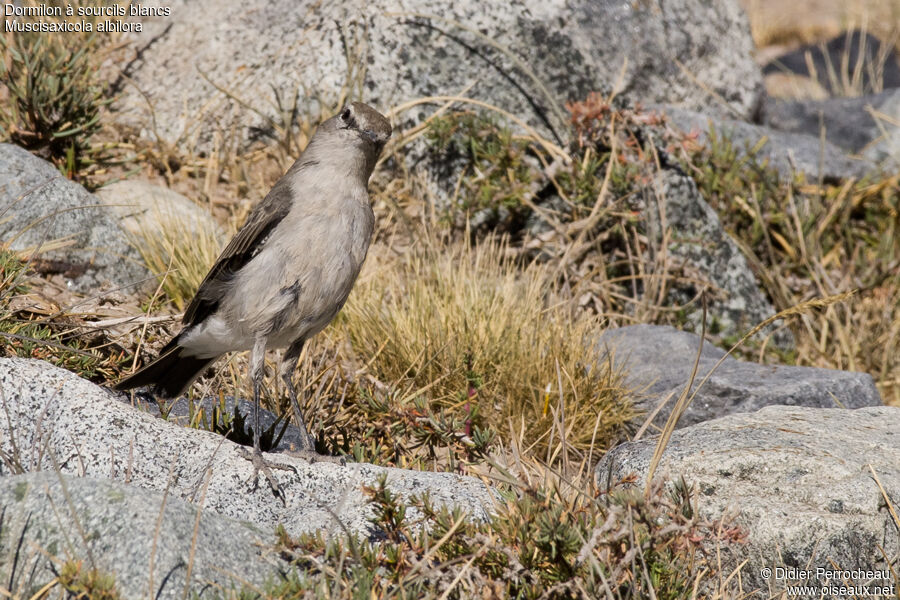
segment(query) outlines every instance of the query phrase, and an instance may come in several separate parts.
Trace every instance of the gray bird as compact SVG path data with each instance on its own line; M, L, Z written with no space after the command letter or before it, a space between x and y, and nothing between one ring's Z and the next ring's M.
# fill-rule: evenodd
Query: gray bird
M257 206L211 268L185 312L182 331L163 347L157 359L115 386L120 391L148 385L153 393L164 398L176 398L214 361L227 352L250 350L250 371L254 392L254 452L250 458L255 466L254 481L261 469L277 496L281 493L260 450L259 401L266 349L285 348L279 371L289 393L297 425L307 446L301 452L315 453L299 408L292 376L306 340L322 330L342 309L365 259L373 230L374 218L366 187L378 157L393 130L385 117L365 104L354 102L320 125L302 155Z

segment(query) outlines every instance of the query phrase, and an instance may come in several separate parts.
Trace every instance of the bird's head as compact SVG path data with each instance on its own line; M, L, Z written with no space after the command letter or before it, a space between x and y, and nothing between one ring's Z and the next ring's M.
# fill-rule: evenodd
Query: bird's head
M313 137L307 150L307 155L315 155L315 160L330 159L340 161L361 160L366 181L371 173L380 154L392 133L391 125L383 115L366 104L358 102L351 102L344 106L339 113L321 124Z
M365 104L358 102L353 102L346 105L335 118L337 128L356 135L373 145L379 153L391 136L392 130L390 123L382 114Z

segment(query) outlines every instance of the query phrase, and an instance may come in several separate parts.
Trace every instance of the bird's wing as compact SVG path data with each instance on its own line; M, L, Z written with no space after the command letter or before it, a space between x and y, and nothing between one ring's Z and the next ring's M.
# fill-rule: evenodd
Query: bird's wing
M279 180L262 202L253 209L246 222L222 252L199 287L197 292L185 312L182 321L186 327L202 322L206 317L215 312L224 291L224 285L233 277L235 273L257 254L262 243L273 229L278 225L288 212L292 204L290 183L284 179Z

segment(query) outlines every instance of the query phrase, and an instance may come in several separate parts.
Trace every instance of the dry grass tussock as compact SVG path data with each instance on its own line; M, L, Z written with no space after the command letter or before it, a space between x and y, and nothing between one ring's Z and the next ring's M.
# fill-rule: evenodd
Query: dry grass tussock
M592 449L599 453L621 439L635 413L621 377L590 350L592 341L604 327L603 319L588 311L578 310L573 300L556 287L549 264L519 264L516 253L507 243L492 237L475 244L441 238L427 229L417 240L401 245L376 244L348 303L335 324L307 345L298 376L304 409L323 450L348 454L369 462L443 470L462 468L487 451L515 445L551 461L581 459ZM198 381L192 394L199 397L220 393L249 397L252 391L246 376L246 353L238 353L216 365L216 376ZM263 402L276 413L288 409L271 361ZM158 327L131 332L148 359L169 334ZM176 274L170 271L150 305L166 309L166 280ZM451 459L433 461L435 449Z
M713 135L707 148L693 154L687 164L704 197L721 216L724 226L739 244L777 310L785 310L813 299L858 290L857 294L845 302L788 321L797 343L794 351L780 353L768 346L745 348L741 355L752 360L862 371L873 375L886 404L900 404L900 358L898 335L900 327L900 276L900 176L890 176L872 180L810 183L801 178L785 181L773 168L751 156L742 158L729 140Z
M509 245L492 237L477 245L461 242L447 244L427 236L400 256L372 260L345 308L339 327L373 376L390 384L418 390L438 406L453 409L470 405L479 418L503 432L506 439L524 430L524 442L542 452L563 434L575 449L584 450L594 441L610 442L633 415L621 378L607 363L597 361L590 349L592 340L604 328L600 318L577 309L572 301L557 291L549 266L539 264L517 265ZM561 432L551 427L554 414L560 417Z
M872 374L885 405L900 406L900 295L900 281L896 278L882 285L864 290L845 304L829 307L816 316L804 316L800 322L805 334L799 340L797 351L798 361L805 365L865 372Z

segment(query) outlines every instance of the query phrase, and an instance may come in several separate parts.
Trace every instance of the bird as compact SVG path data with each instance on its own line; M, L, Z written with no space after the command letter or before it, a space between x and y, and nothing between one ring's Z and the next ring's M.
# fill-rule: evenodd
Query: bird
M326 327L343 307L364 263L373 233L375 217L368 197L368 181L379 157L393 131L387 117L362 102L350 102L332 117L321 123L300 156L254 209L211 267L182 316L182 329L160 350L158 358L113 386L120 391L144 387L160 398L177 398L217 359L230 352L250 350L249 375L254 388L253 453L244 455L254 464L254 489L261 470L276 497L283 493L268 467L285 468L263 458L260 446L259 408L266 350L285 348L278 370L288 392L302 442L299 454L316 454L299 408L293 376L305 342Z

